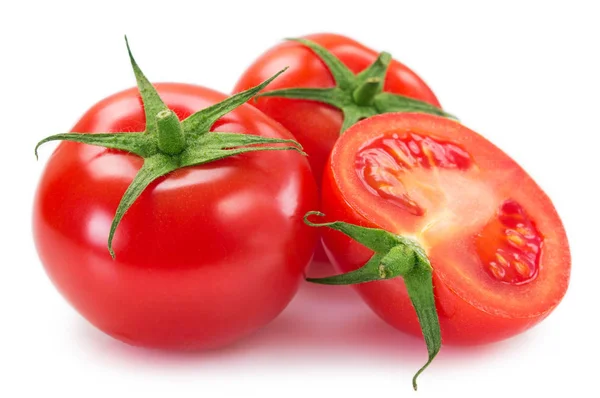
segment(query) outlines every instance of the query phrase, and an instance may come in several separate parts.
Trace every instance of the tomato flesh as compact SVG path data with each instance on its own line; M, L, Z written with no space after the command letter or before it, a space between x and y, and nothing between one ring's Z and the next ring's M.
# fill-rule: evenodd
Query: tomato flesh
M176 171L154 181L133 204L120 223L113 242L116 258L112 259L107 249L108 232L119 201L143 163L141 158L121 151L63 141L50 157L37 189L34 205L33 225L35 243L45 269L61 293L87 320L111 336L134 345L172 349L199 349L219 347L234 341L265 325L282 311L294 295L313 252L317 237L314 230L303 224L302 216L317 205L316 189L307 160L292 151L254 152ZM129 89L99 102L82 117L73 130L80 132L122 132L143 131L145 127L144 113L137 89ZM155 85L164 102L182 119L195 112L225 99L225 95L197 86L170 83ZM219 120L213 127L223 131L254 134L277 138L292 138L284 128L249 105L243 105Z
M443 193L436 181L431 182L431 178L424 178L423 173L414 173L414 168L423 168L434 174L438 171L433 169L452 169L465 170L474 165L470 156L463 148L449 142L436 140L431 137L424 137L408 131L402 137L395 133L391 137L386 135L373 140L359 150L355 159L356 171L366 189L415 216L425 216L427 209L418 203L430 202L432 198L439 198L438 202L442 201ZM493 218L477 237L478 252L490 275L503 282L518 284L527 283L537 275L539 258L543 239L521 206L513 200L507 200L499 209L497 217ZM411 196L411 192L422 200L418 201Z
M333 151L323 180L322 207L328 218L385 229L417 240L426 251L433 266L436 300L445 343L472 344L494 341L514 335L540 321L559 303L567 288L570 271L570 254L564 228L550 200L528 175L510 158L479 135L456 122L434 116L413 114L389 114L376 116L358 123L340 138ZM384 319L400 329L419 335L420 329L401 278L363 284L356 287L368 304ZM331 260L341 271L348 272L363 265L372 253L345 237L330 231L323 234L323 241Z
M461 148L446 142L439 142L429 137L424 137L410 132L401 137L397 134L381 137L366 145L358 152L355 161L356 170L365 187L385 199L414 215L421 216L425 215L425 209L409 195L409 186L419 185L421 189L427 189L423 182L412 178L410 170L418 167L427 169L436 168L451 168L466 169L472 164L469 155ZM428 189L433 193L436 189Z

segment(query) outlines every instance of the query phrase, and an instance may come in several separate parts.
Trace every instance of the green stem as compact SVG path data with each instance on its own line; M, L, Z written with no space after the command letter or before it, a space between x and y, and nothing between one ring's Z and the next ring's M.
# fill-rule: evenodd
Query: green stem
M326 48L312 41L300 38L291 40L298 42L307 47L325 64L335 82L335 86L330 88L292 87L263 92L259 97L276 97L307 100L325 103L341 110L344 116L340 134L344 133L348 128L360 120L379 114L394 112L419 112L455 118L438 107L423 101L383 91L386 75L392 59L391 55L383 51L372 64L356 75L338 58Z
M196 112L181 122L175 113L169 109L137 64L127 42L127 48L136 79L144 111L146 126L143 132L83 134L79 133L59 134L48 137L40 141L35 148L36 157L39 146L46 142L60 140L75 142L120 150L143 158L143 165L125 192L117 209L108 235L108 251L114 259L115 254L111 245L120 222L130 207L150 184L158 178L183 167L190 167L207 163L249 152L293 150L305 155L300 144L291 139L280 139L242 133L228 132L210 132L212 127L217 120L247 102L286 69L279 72L259 85ZM243 167L243 161L240 157L240 166Z
M313 211L306 214L304 220L307 225L315 227L327 227L340 232L375 252L365 265L353 271L343 274L322 278L307 278L308 282L335 285L357 284L400 277L402 277L412 304L416 312L427 347L428 353L428 360L418 371L413 378L413 388L417 390L417 378L430 364L438 353L441 347L441 331L435 301L433 286L433 270L425 252L416 241L411 240L381 229L364 227L339 221L320 223L311 222L308 217L314 215L324 217L323 213Z
M178 118L172 111L166 109L159 112L156 116L157 130L158 146L161 152L170 155L177 155L181 153L185 147L185 139L183 130Z
M382 86L382 82L381 78L375 77L366 79L364 83L360 85L354 90L352 95L354 100L357 104L362 106L371 105L374 99L375 95L381 92Z

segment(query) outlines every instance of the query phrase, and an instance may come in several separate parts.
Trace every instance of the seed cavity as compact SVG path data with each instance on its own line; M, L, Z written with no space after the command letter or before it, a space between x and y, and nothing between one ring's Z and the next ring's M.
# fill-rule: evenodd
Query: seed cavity
M543 237L536 228L534 223L519 203L512 199L504 202L497 211L495 216L476 237L477 250L485 270L494 279L504 283L518 285L529 283L536 278L539 272L539 262L543 241Z
M405 182L408 173L412 169L420 168L432 170L436 168L465 170L471 167L473 163L471 157L464 149L453 143L436 139L409 131L401 134L397 133L380 137L365 145L357 154L355 161L356 172L363 183L368 190L415 216L424 216L427 210L417 202L409 193ZM422 181L418 183L421 190L435 191L435 187L431 187Z

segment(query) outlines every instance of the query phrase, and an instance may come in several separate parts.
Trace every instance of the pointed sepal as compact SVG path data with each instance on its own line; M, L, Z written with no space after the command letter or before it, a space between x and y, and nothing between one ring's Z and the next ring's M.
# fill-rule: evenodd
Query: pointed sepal
M355 83L356 77L352 71L338 58L328 50L322 46L312 41L302 38L290 38L286 40L298 42L312 50L321 60L327 67L335 81L337 87L343 90L351 88Z
M203 134L195 137L181 155L180 162L180 166L184 167L198 165L245 153L259 151L270 151L293 150L305 155L300 144L293 140L283 139L277 139L253 135L234 133L212 132L208 134Z
M52 141L66 141L82 143L91 145L120 150L132 153L142 157L147 157L156 153L156 146L154 140L141 132L135 133L97 133L93 134L87 133L72 133L58 134L47 137L37 143L35 150L35 156L38 157L38 148L45 143Z
M314 216L325 217L324 213L316 211L310 211L304 216L304 220L307 225L314 227L327 227L343 233L353 239L375 252L386 252L395 246L399 244L399 237L381 229L371 228L355 225L340 221L317 223L310 221L309 217Z
M181 123L185 132L207 132L218 119L245 103L255 96L271 82L288 68L284 68L268 79L256 86L232 96L218 103L203 109L191 115Z
M344 93L337 87L335 88L295 88L281 89L264 92L256 96L256 99L263 97L277 97L282 98L307 100L319 102L331 105L338 108L342 108L346 105L348 101L344 101Z
M413 307L415 309L426 345L428 350L428 360L416 373L413 378L412 382L414 390L417 391L417 379L422 372L430 365L439 352L442 344L440 324L435 304L435 298L433 288L433 279L431 266L429 260L420 256L416 256L417 260L416 266L403 275L404 282Z
M146 125L146 131L154 131L156 128L156 115L162 111L168 109L160 97L155 88L145 76L134 58L128 42L127 36L125 36L125 40L130 62L134 72L138 88L144 106Z
M380 79L383 84L383 82L392 59L391 54L387 52L383 52L378 55L376 60L369 66L361 72L357 74L357 81L359 84L364 82L369 79L374 79L372 78Z
M403 112L410 112L425 113L444 117L456 120L458 119L451 114L446 112L440 108L437 107L426 102L403 96L385 92L382 92L375 96L373 100L374 106L378 113Z
M115 259L115 254L112 245L113 240L116 230L124 215L141 194L154 180L179 168L177 160L167 155L157 154L153 156L145 159L142 167L138 172L133 180L125 192L118 206L111 224L107 244L110 255Z

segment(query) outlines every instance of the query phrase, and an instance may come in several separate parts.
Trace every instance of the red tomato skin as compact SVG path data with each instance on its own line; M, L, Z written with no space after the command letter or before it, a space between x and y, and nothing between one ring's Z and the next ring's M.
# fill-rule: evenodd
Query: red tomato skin
M328 105L312 101L296 100L281 98L261 98L250 103L285 126L303 146L309 157L310 164L316 179L320 184L324 167L330 152L339 136L342 124L342 112ZM332 76L320 59L310 50L300 43L288 41L275 46L260 56L241 76L233 91L240 92L258 84L288 65L289 69L268 86L268 90L296 87L327 88L335 85ZM350 38L338 34L322 33L303 37L321 45L330 51L355 73L359 73L376 60L378 53ZM440 104L432 91L419 76L407 67L396 60L392 60L386 76L384 91L403 95L424 101L439 107Z
M499 315L484 311L462 298L445 284L436 270L436 263L432 260L435 298L444 345L475 345L491 343L506 339L527 330L546 318L560 301L566 290L570 271L570 255L565 233L562 224L558 223L555 228L565 245L561 257L554 260L562 263L565 275L564 286L560 286L554 305L546 310L527 317L514 317ZM423 338L416 314L401 277L388 280L365 283L353 286L360 296L375 313L389 324L401 331ZM338 220L367 227L382 228L367 218L348 203L335 176L335 168L341 166L336 164L332 153L324 173L321 190L321 208L328 221ZM322 227L321 232L323 246L328 258L339 272L344 273L358 269L369 260L373 252L342 234ZM412 114L403 117L418 119L423 116ZM393 118L394 114L375 116L382 121L383 116ZM542 210L547 213L555 213L554 208ZM343 147L339 141L333 152ZM365 195L364 192L355 191L354 195ZM348 192L349 187L343 187Z
M34 200L33 223L34 241L44 268L62 295L91 323L108 334L129 344L164 349L208 349L229 344L265 325L280 313L294 296L315 247L316 232L302 223L302 216L317 205L316 187L307 161L295 151L254 152L176 171L152 183L128 211L119 226L113 244L117 259L112 259L106 247L109 227L120 199L142 164L142 159L123 152L63 141L50 158L42 175ZM143 110L137 89L133 88L111 96L92 107L73 128L78 132L96 132L143 131L145 126ZM197 86L160 82L156 87L163 100L182 119L198 110L227 98L222 94ZM279 138L292 138L284 128L251 106L243 105L215 123L220 131L241 132Z

